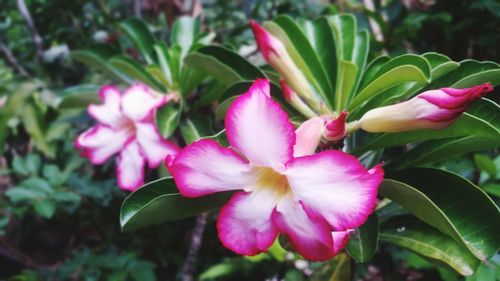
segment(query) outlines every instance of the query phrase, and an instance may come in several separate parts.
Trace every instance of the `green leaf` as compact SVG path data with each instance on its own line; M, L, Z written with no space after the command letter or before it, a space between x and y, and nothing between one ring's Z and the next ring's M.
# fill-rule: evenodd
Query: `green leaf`
M25 201L34 201L38 199L45 198L46 194L38 190L35 190L23 187L15 187L8 189L5 193L5 194L13 203L17 203Z
M318 56L319 60L322 64L328 77L328 79L333 88L337 84L338 60L336 46L334 35L327 18L325 17L321 17L313 21L303 21L302 27L308 39ZM335 104L334 98L336 93L332 92L331 95L328 95L329 103L333 105Z
M460 64L451 60L451 59L444 55L437 53L433 52L429 52L422 55L429 63L431 70L431 81L434 81L448 73L458 68Z
M123 231L131 231L153 225L198 215L198 214L217 209L227 202L232 193L225 192L197 198L186 198L179 194L175 186L174 181L170 178L165 178L148 183L128 196L124 201L121 208L120 217L120 223Z
M436 89L444 87L449 87L462 80L467 78L469 76L473 75L473 76L477 75L481 76L481 73L485 71L492 70L500 68L499 64L492 62L480 62L472 60L465 60L460 62L460 66L453 71L450 72L438 79L432 82L426 89Z
M481 187L485 192L486 192L491 195L495 196L500 197L500 184L490 183L488 183Z
M215 112L215 119L216 121L220 121L224 119L226 115L227 111L231 105L235 100L235 99L239 97L240 96L234 96L230 97L225 100L218 105Z
M120 29L134 45L141 53L144 58L149 65L155 62L153 55L153 46L155 45L156 41L153 35L149 29L146 23L140 19L136 18L131 18L124 21L119 24Z
M36 201L34 204L35 211L41 216L48 219L52 218L55 212L56 206L54 202L52 200L48 199L42 199L44 200Z
M475 154L474 157L474 161L478 169L487 173L490 177L495 178L497 173L497 169L495 164L493 160L489 157L485 155L479 154Z
M380 67L372 82L366 84L350 103L348 109L351 111L371 99L380 94L385 90L397 85L408 82L428 83L430 78L430 67L428 62L422 57L415 55L401 55L403 56L396 57L390 60Z
M347 254L341 253L332 259L326 262L320 267L316 269L312 275L309 280L314 281L341 281L350 280L351 270L350 258Z
M386 242L394 244L407 249L439 264L444 263L462 275L467 276L472 274L479 265L479 262L467 249L456 242L450 237L440 232L436 229L425 224L409 216L403 216L394 218L382 224L380 232L380 240Z
M335 110L338 112L342 111L345 107L349 99L351 93L355 85L356 81L356 76L358 71L358 67L354 64L348 61L341 60L339 64L339 71L338 80L336 84L335 105Z
M210 119L202 116L195 116L188 118L186 118L181 122L180 127L181 133L186 143L189 144L207 136L213 135L212 125Z
M436 130L430 129L420 130L398 133L385 133L372 135L359 147L355 150L359 152L369 150L395 146L415 142L435 139L456 137L463 136L470 136L494 138L498 138L500 131L500 121L495 117L500 111L500 106L490 100L482 99L473 104L466 113L462 114L452 125L444 129Z
M81 196L74 192L64 191L58 191L51 194L51 198L58 202L71 203L75 203L80 202Z
M24 166L29 174L33 175L37 175L40 170L41 166L42 166L40 156L36 154L30 153L24 159Z
M500 84L500 69L494 69L496 70L492 70L484 71L479 73L473 74L458 81L454 83L451 87L456 88L464 88L471 87L482 84L483 83L489 82L494 86L496 86Z
M378 219L376 214L372 214L364 224L355 230L355 232L351 234L349 242L346 248L349 255L356 261L361 263L366 262L371 260L375 254L378 246L379 226Z
M172 44L178 44L181 48L181 60L185 57L201 31L201 22L199 17L194 18L189 16L181 16L176 19L172 26L171 39Z
M95 85L79 85L77 86L69 87L64 90L59 94L60 98L56 105L58 109L82 109L87 107L91 104L100 104L101 102L98 93L101 86Z
M254 80L257 78L265 78L265 76L258 68L236 53L223 47L215 46L207 46L199 49L195 52L187 55L184 61L188 66L194 70L202 72L206 75L213 77L223 84L228 87L237 82L247 80Z
M462 137L447 139L428 141L417 145L407 152L394 160L387 165L387 167L394 168L403 168L422 165L448 159L471 152L482 151L488 149L500 147L500 138L496 137L487 137L465 136L467 137Z
M397 203L423 221L435 227L442 232L448 235L460 244L466 247L473 255L482 260L486 260L494 254L500 246L500 237L498 233L500 226L500 211L490 198L479 188L467 180L455 174L441 170L426 168L414 168L401 171L388 172L384 181L379 190L380 194Z
M180 121L181 111L180 106L173 102L171 102L156 111L157 116L156 120L158 128L162 137L166 139L170 137L178 127Z
M122 55L117 55L112 57L108 62L120 71L133 79L144 83L156 90L160 92L166 92L166 88L160 83L148 72L146 70L143 66L134 60L126 56Z
M106 75L113 79L119 80L125 83L130 84L133 82L131 78L126 76L108 62L110 58L119 53L119 51L107 45L94 45L80 50L72 51L71 56L75 59L81 62L86 64L91 67L101 71Z
M384 66L390 59L390 57L386 56L378 56L369 63L364 73L363 74L361 81L360 88L364 88L367 84L371 83L377 76L377 74L383 65Z
M35 177L31 177L29 178L24 180L19 184L22 188L23 187L42 192L46 194L50 194L54 191L52 187L47 180L41 178Z
M168 48L167 47L164 43L156 44L153 48L157 56L159 65L165 78L168 83L168 88L172 88L174 83L173 78L173 76L170 63L171 60Z
M46 125L44 122L41 110L35 105L31 103L25 105L21 114L21 119L24 126L26 130L29 134L33 141L36 148L49 158L55 157L55 148L54 143L49 143L45 137Z

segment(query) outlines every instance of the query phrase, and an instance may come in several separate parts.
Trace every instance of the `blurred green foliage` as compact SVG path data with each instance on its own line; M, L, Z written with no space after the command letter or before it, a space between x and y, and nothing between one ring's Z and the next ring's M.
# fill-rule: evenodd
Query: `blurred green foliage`
M131 234L121 233L118 222L120 204L126 193L117 189L112 174L112 163L95 168L77 156L72 143L78 132L90 126L90 121L80 109L57 110L57 102L65 88L83 83L100 85L110 80L102 75L89 70L72 60L67 51L96 43L103 43L133 57L139 54L119 31L118 24L133 15L132 1L44 0L26 1L43 41L45 56L38 57L26 25L16 6L16 1L0 0L0 40L27 72L31 78L22 78L2 53L5 62L0 63L0 104L5 96L9 100L0 111L0 144L6 144L0 172L0 280L180 280L179 272L188 250L189 235L194 223L192 219L139 231ZM381 52L397 54L409 49L414 52L439 51L458 61L466 58L500 60L500 4L493 0L471 0L409 1L430 4L410 6L396 0L375 1L376 12L367 11L359 1L336 1L337 5L307 0L245 1L212 0L203 2L203 31L216 33L215 41L235 49L248 58L256 53L253 45L245 49L240 47L253 44L253 37L247 26L248 19L269 20L281 13L308 18L340 12L354 12L362 29L370 28L369 19L380 25L385 40L374 44L371 57ZM196 273L200 280L310 280L313 269L333 266L295 259L280 248L252 258L237 256L222 248L216 237L214 217L210 215ZM372 261L352 267L341 260L331 261L341 270L363 280L462 280L453 271L425 260L407 251L382 243L381 248ZM476 183L500 204L500 158L495 150L479 154L472 154L431 165L455 172ZM499 257L498 253L473 276L465 280L500 281ZM143 15L157 36L167 38L167 20L161 12L145 9Z

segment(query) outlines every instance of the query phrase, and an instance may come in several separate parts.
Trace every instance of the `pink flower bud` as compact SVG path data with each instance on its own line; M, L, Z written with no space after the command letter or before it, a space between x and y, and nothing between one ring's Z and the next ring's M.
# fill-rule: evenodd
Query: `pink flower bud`
M285 100L306 117L313 118L317 116L316 114L302 99L288 86L283 78L280 78L279 82L280 82L281 87L283 95L285 99Z
M422 129L439 129L447 127L452 123L465 111L472 102L480 98L486 93L493 91L493 87L489 82L469 88L460 89L450 88L443 88L436 90L431 90L424 92L409 100L398 104L378 108L368 111L359 121L359 125L363 130L374 133L383 132L399 132Z
M337 118L330 121L326 123L325 127L324 136L326 140L331 141L336 141L341 139L345 136L346 132L346 122L347 112L342 112Z
M319 102L315 99L313 91L307 79L292 59L289 54L283 42L269 32L255 21L250 20L249 23L256 39L256 42L260 51L265 59L284 79L289 86L310 105L314 108L319 107Z

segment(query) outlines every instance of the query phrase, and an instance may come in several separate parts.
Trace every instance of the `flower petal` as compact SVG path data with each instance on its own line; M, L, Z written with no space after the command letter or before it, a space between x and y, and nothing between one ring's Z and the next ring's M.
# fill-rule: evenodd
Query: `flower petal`
M119 155L117 171L118 179L118 184L121 188L126 190L133 191L144 184L144 172L145 158L141 155L139 145L136 140L131 140L133 141L129 141Z
M179 151L179 147L172 143L162 138L162 136L160 135L156 126L153 122L149 123L138 122L136 125L136 137L139 144L143 153L147 159L149 164L149 168L154 168L164 161L167 155L175 156Z
M122 113L120 107L121 94L118 88L110 85L102 87L99 92L99 95L104 104L97 105L93 104L89 105L88 110L88 114L101 123L110 126L114 128L119 128L124 121L125 116Z
M275 211L273 212L272 219L279 231L287 236L294 247L304 258L315 261L322 261L330 258L334 256L333 247L333 239L331 233L331 229L326 221L321 218L314 218L309 216L305 211L300 203L294 201L291 195L288 195L279 201Z
M230 149L220 146L217 142L207 139L202 139L184 148L175 158L173 162L168 167L182 195L189 197L197 197L217 192L232 190L243 189L248 186L253 178L250 167L246 161L242 159L239 155Z
M268 93L269 89L267 80L256 80L248 92L242 95L235 100L228 110L225 121L226 133L230 145L239 151L253 164L261 166L275 167L280 166L292 158L295 141L295 135L293 126L289 120L285 111L274 101L270 98Z
M297 158L286 164L286 175L293 192L302 202L306 211L312 216L325 218L335 230L345 230L358 227L365 222L367 218L372 212L376 202L377 189L383 179L383 170L379 166L367 171L355 157L339 151L324 151L314 155Z
M333 250L335 254L338 254L347 244L349 242L350 234L354 230L347 230L345 231L334 231L332 232L333 244Z
M132 132L125 130L116 130L104 125L96 125L78 136L75 142L75 145L77 149L81 150L83 155L89 158L92 164L101 164L114 154L120 151L125 144L132 136Z
M236 193L226 205L221 209L217 223L217 227L219 238L224 246L238 254L247 255L254 255L266 251L272 244L277 236L277 230L271 221L271 217L275 204L275 198L267 190L249 193L243 192Z
M167 100L165 96L160 97L156 96L151 92L147 86L141 84L137 84L127 89L123 95L121 104L123 113L132 120L139 121L152 117L155 110L165 104Z
M316 117L308 120L303 123L297 128L296 132L296 136L297 140L294 149L294 157L297 157L314 154L321 140L323 133L325 125L325 121L320 117Z

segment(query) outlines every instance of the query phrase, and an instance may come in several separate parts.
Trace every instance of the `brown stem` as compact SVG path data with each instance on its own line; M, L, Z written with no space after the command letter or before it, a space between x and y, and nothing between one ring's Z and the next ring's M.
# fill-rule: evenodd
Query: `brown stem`
M199 249L201 245L203 233L207 222L208 214L207 212L197 216L196 222L191 238L191 243L186 260L182 269L182 281L193 281L193 275L198 256Z
M10 66L14 68L21 76L25 78L29 78L30 76L26 70L19 64L16 58L12 53L11 51L4 42L0 39L0 52Z
M17 0L17 3L18 9L24 20L32 37L32 39L35 45L37 54L37 55L40 59L43 53L43 47L42 43L43 43L41 36L40 36L29 11L24 1L25 0Z

